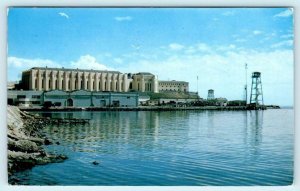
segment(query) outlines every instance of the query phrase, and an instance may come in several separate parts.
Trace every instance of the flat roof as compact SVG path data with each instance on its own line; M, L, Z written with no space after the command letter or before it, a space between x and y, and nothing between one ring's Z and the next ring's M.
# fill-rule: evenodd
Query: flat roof
M136 73L136 75L154 75L152 73L146 72L138 72L140 73Z
M160 82L165 83L189 83L185 81L180 81L172 80L170 81L158 81L158 83L162 83Z
M75 68L77 69L63 68L57 68L41 67L34 67L28 70L36 69L45 70L53 70L68 71L73 71L88 72L99 72L104 73L102 72L111 73L122 73L118 71L99 70L87 69L81 69Z

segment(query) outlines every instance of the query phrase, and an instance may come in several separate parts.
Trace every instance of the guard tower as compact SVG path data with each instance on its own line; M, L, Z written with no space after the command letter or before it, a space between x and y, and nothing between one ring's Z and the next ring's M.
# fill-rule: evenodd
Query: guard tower
M261 79L261 73L259 72L253 72L252 75L251 95L250 96L250 105L255 105L255 107L259 106L260 105L264 105L263 99L263 95Z
M211 100L214 99L214 90L213 89L209 89L208 92L207 100Z

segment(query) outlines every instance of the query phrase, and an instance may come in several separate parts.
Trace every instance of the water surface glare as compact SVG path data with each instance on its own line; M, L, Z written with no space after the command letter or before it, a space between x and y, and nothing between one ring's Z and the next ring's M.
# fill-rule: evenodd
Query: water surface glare
M281 109L279 110L253 111L180 111L158 112L149 111L129 112L63 112L43 113L44 116L65 118L69 117L91 119L90 124L82 125L54 125L48 126L43 130L47 136L55 142L61 143L47 146L48 151L66 155L70 158L64 162L38 166L15 175L22 180L21 184L40 185L175 185L246 185L290 185L293 181L293 162L294 120L293 109ZM98 161L99 165L92 164L93 161Z

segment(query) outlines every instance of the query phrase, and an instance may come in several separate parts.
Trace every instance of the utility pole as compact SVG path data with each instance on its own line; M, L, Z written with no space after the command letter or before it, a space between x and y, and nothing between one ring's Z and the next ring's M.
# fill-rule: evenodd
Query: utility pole
M198 74L197 77L197 94L199 97L198 86Z
M245 96L246 106L247 104L247 71L248 67L246 62L245 64L245 79L246 83L245 88Z

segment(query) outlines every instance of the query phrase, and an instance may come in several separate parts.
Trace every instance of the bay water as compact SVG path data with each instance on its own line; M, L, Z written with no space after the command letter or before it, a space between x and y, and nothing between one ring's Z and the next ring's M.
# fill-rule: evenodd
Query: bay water
M263 111L166 111L162 112L150 111L134 111L90 112L86 111L70 112L45 112L40 115L56 118L74 118L91 119L89 124L79 124L49 125L42 130L45 135L53 141L53 145L45 146L48 152L67 155L68 159L63 162L36 166L31 169L14 174L22 181L18 184L33 185L77 185L116 186L128 185L149 186L154 185L161 186L165 185L170 186L200 186L205 185L230 186L271 185L276 186L291 185L293 180L294 109L271 109Z

